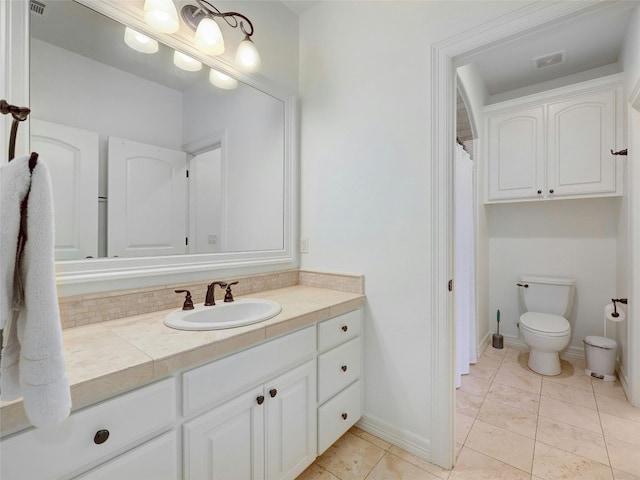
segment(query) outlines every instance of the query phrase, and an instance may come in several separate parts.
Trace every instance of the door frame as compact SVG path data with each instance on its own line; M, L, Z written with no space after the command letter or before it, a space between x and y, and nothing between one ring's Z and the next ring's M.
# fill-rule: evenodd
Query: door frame
M609 3L596 0L586 0L579 2L537 2L529 4L513 12L432 45L431 50L431 100L432 110L431 121L432 157L431 172L431 224L432 258L431 280L432 288L431 322L430 417L432 429L430 450L432 462L444 468L451 468L455 462L454 416L455 412L455 330L453 320L453 296L449 288L453 270L453 164L455 141L456 82L455 69L466 57L492 46L508 41L517 36L549 26L579 15L607 7Z

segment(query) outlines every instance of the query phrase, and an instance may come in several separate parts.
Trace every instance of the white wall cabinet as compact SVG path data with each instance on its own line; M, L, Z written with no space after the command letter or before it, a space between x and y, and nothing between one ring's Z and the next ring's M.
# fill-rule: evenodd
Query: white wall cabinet
M622 160L609 152L621 148L623 115L621 74L611 76L485 107L485 203L622 195Z

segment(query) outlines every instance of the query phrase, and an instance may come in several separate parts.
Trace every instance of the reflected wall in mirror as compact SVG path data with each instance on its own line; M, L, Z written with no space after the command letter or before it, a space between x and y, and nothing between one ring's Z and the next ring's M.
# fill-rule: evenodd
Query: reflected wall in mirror
M232 89L217 88L209 80L210 69L205 65L200 71L184 71L174 64L174 50L161 44L156 54L136 52L124 43L126 27L74 1L48 2L43 14L31 12L31 150L38 151L51 170L56 218L56 259L75 260L90 257L130 257L280 250L284 248L285 216L285 106L282 100L240 82Z

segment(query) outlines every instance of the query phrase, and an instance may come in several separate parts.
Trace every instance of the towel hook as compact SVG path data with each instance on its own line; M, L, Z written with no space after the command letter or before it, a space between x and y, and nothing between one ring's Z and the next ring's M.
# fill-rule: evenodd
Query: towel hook
M5 100L0 100L0 112L3 114L11 114L13 118L12 126L11 127L8 154L8 160L11 161L15 155L15 146L19 122L26 120L30 112L30 109L26 107L20 107L8 104Z

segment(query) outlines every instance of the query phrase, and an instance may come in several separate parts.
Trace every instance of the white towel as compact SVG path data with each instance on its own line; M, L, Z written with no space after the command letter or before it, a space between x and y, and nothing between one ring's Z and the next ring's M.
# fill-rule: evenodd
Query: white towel
M0 168L1 197L0 212L2 231L0 236L1 298L0 321L5 328L5 347L2 352L0 375L0 394L3 400L12 400L22 396L26 413L32 424L37 427L61 422L69 415L71 404L70 392L64 357L61 326L55 281L53 200L49 172L40 158L30 177L27 155L15 159ZM31 185L27 207L27 237L21 265L21 272L24 288L24 303L21 307L15 323L11 321L14 295L13 276L16 247L20 221L20 204L29 189L29 180Z

